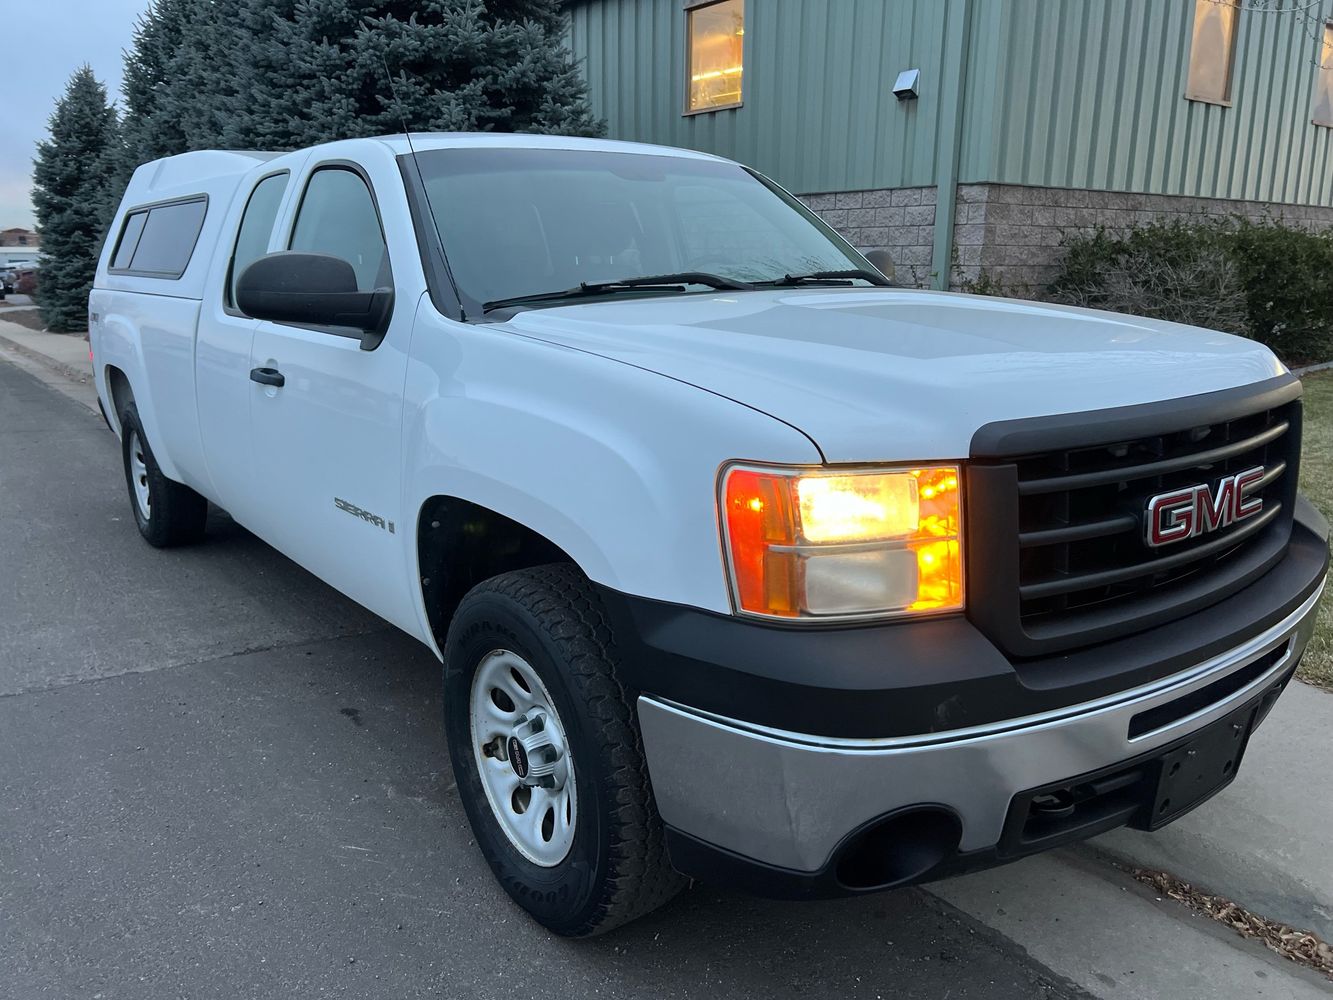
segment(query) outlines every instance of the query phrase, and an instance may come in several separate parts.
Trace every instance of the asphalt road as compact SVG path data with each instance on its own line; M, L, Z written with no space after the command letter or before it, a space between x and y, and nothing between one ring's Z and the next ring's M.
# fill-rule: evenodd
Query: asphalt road
M204 545L162 553L140 541L131 518L115 440L88 409L0 362L0 779L0 998L317 997L757 997L1029 998L1082 996L1007 940L928 894L914 890L831 903L783 905L696 886L668 908L617 933L582 943L554 939L509 903L476 851L453 785L442 737L438 666L427 650L344 599L218 513Z

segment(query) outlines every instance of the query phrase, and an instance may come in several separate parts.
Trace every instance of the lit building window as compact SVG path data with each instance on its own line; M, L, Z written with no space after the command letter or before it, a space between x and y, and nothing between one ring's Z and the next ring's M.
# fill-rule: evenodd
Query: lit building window
M1333 128L1333 24L1325 24L1323 31L1320 65L1317 73L1314 100L1313 123L1319 125Z
M742 102L744 0L714 0L694 6L687 10L686 38L688 71L686 113L691 113L739 106Z
M1236 0L1195 0L1195 6L1186 99L1222 104L1230 104L1238 8Z

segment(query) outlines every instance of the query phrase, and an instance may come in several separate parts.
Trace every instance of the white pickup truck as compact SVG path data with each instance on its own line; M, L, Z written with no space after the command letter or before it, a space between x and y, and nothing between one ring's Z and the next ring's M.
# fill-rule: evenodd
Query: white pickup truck
M791 898L872 892L991 865L1126 824L1152 830L1191 809L1232 780L1251 735L1291 677L1310 635L1328 564L1327 524L1297 492L1301 384L1260 344L1206 330L1069 308L892 287L870 262L774 183L736 163L694 152L613 142L514 135L419 135L343 141L290 153L192 152L135 171L101 258L90 302L91 343L101 406L121 442L131 507L143 537L161 547L199 538L210 502L323 580L431 647L444 663L445 726L460 796L485 856L508 893L548 928L574 936L605 930L662 904L689 876Z

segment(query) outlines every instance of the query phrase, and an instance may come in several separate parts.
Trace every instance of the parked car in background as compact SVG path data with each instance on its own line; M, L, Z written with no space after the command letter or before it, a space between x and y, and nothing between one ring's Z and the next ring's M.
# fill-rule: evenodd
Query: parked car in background
M16 269L12 268L0 269L0 299L2 299L7 295L15 292L17 288L18 273Z
M14 291L18 294L29 296L35 296L37 291L39 270L35 268L18 269Z

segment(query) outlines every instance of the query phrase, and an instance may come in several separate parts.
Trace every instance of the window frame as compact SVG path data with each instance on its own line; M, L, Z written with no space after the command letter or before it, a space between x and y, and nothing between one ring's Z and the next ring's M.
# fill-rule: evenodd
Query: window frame
M1333 56L1328 66L1324 66L1324 53L1328 38L1333 31L1333 17L1324 21L1322 26L1323 30L1320 37L1319 62L1316 68L1314 91L1311 96L1312 102L1312 111L1311 124L1316 127L1333 129L1333 114L1328 122L1314 117L1314 109L1317 105L1317 96L1322 84L1322 78L1324 73L1333 73Z
M276 177L285 175L289 186L291 182L292 171L287 167L267 173L257 179L247 196L232 237L230 254L228 260L221 291L224 313L241 318L254 319L237 308L231 298L236 252L242 227L253 199L259 188L264 182ZM269 233L270 244L282 218L282 207L288 196L289 188L285 187Z
M310 168L306 175L299 199L291 215L283 243L285 250L291 250L297 224L309 193L310 187L317 174L327 169L339 169L355 173L366 186L375 212L381 236L389 262L390 288L394 287L392 256L389 252L388 240L376 191L369 175L361 165L351 160L338 159L322 161Z
M1209 0L1219 6L1228 7L1233 13L1233 24L1227 56L1224 95L1220 98L1193 93L1190 89L1190 72L1193 66L1194 52L1194 30L1198 14L1198 5L1196 0L1190 23L1190 43L1186 66L1184 100L1227 108L1233 107L1233 100L1237 54L1241 24L1239 15L1241 11L1239 0L1231 0L1225 3L1218 0Z
M200 193L133 206L127 209L121 219L120 229L107 269L109 274L154 278L165 280L178 280L185 274L193 260L204 228L208 220L209 197L207 193ZM120 268L112 266L119 253L127 228L128 221L134 215L140 213L151 215L152 210L192 203L203 203L204 211L182 268L175 272L138 269L132 267ZM130 256L131 265L148 222L148 218L136 237L135 246Z
M728 1L726 0L683 0L684 30L684 55L682 117L686 117L738 109L744 107L745 87L745 77L744 72L748 54L747 35L742 34L741 59L741 99L735 102L723 105L711 105L707 107L691 108L690 104L693 69L692 58L693 40L691 30L692 16L699 11ZM736 0L741 4L742 19L744 23L746 12L746 0Z
M393 270L392 256L375 187L366 169L359 163L346 159L333 159L317 162L306 171L298 200L288 219L282 245L284 250L290 251L298 222L312 183L317 174L324 170L339 169L353 173L361 179L369 194L384 245L389 274L389 289L392 297L385 335L376 338L374 346L365 347L366 336L364 331L348 327L336 327L310 323L275 323L275 325L306 330L340 338L361 341L363 350L376 350L383 341L392 324L398 305Z

